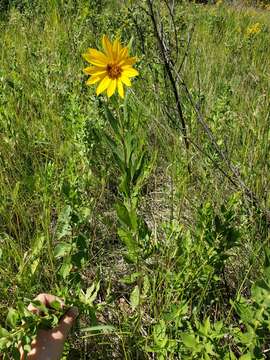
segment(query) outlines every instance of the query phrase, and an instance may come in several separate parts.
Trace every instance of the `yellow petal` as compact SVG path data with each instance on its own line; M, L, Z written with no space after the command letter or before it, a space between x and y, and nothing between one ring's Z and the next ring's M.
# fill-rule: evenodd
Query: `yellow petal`
M93 67L88 67L83 70L84 73L88 75L95 75L95 76L106 73L106 67L95 67L91 66Z
M129 67L136 63L138 59L135 57L130 57L123 59L120 61L120 65L126 66L130 66Z
M88 54L93 58L96 60L104 62L108 62L108 57L102 52L92 48L90 48L88 49L86 54Z
M120 52L121 50L121 46L117 38L115 41L114 39L113 46L113 52L114 58L116 61L119 57Z
M98 86L96 91L97 95L98 95L107 89L110 84L111 80L108 76L105 76L102 80Z
M129 78L126 76L122 74L121 79L122 82L127 86L131 86L131 82Z
M87 85L91 85L94 84L100 80L102 79L98 76L92 76L92 77L88 79L86 83Z
M116 89L116 85L117 81L118 80L115 79L111 80L110 84L107 89L107 93L108 97L111 97L114 93Z
M112 45L110 41L106 35L103 35L102 42L103 48L106 54L109 58L112 58Z
M122 75L125 76L130 77L134 77L139 75L138 71L132 68L128 68L122 67L123 71Z
M123 85L121 79L118 79L117 84L118 89L118 93L120 96L120 97L124 98L124 92Z
M121 59L125 59L127 57L128 53L128 48L126 47L124 47L120 52L119 56Z
M108 64L104 62L96 59L90 56L90 54L86 53L84 54L83 55L83 56L85 60L93 65L100 67L103 67L107 65Z

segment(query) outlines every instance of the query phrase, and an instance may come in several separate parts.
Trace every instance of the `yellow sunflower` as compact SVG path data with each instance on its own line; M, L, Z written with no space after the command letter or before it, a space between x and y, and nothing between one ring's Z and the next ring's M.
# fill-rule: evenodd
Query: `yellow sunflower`
M86 53L83 54L84 59L92 65L94 65L84 69L84 73L92 76L86 81L87 85L91 85L99 82L98 86L96 90L97 95L107 90L107 94L110 98L117 89L119 94L123 99L124 95L124 91L123 84L127 86L131 86L130 78L139 75L138 71L131 66L136 62L136 58L129 56L127 47L123 47L117 39L112 42L104 35L102 39L102 43L104 52L99 51L95 49L89 48Z

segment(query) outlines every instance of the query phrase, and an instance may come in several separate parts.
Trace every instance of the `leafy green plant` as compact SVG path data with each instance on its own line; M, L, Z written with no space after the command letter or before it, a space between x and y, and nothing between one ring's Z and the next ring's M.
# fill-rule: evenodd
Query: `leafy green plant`
M62 288L59 292L59 295L66 301L63 308L58 301L53 302L49 308L37 300L24 299L16 302L16 308L9 308L5 322L5 327L0 326L0 351L3 356L3 359L10 359L11 354L13 359L20 359L20 355L19 348L22 347L26 355L31 349L31 344L40 329L50 329L57 326L60 318L69 307L73 306L77 307L81 315L86 315L91 318L93 326L97 324L96 313L98 307L94 305L100 286L99 283L94 283L84 292L79 285L72 293L70 290ZM36 312L31 312L27 307L31 303L38 311ZM96 330L103 330L103 328L98 328Z
M6 318L6 328L0 326L0 350L4 359L9 359L11 354L13 359L20 359L19 347L21 346L26 354L31 350L31 344L39 329L45 329L55 327L58 323L59 318L63 314L63 310L58 302L52 303L50 310L38 301L30 301L39 311L39 314L31 312L27 309L24 302L21 301L17 303L17 309L10 308Z
M268 247L265 251L265 257L264 270L262 276L262 280L259 280L254 283L251 289L251 299L247 299L242 296L238 297L235 302L232 302L233 307L240 318L241 328L234 328L234 337L238 347L242 354L241 359L264 359L268 351L268 346L270 338L270 253Z
M142 189L153 168L155 160L155 155L150 158L146 151L144 141L132 128L127 129L124 124L129 124L127 103L124 104L124 113L122 118L116 119L110 109L106 105L105 114L107 120L110 125L113 132L113 137L106 132L105 135L108 145L111 150L119 172L119 189L120 198L116 204L116 210L120 225L118 229L118 234L125 245L127 249L126 259L134 263L138 263L140 259L148 256L151 252L151 245L150 241L151 233L143 218L139 216L138 212L139 200Z

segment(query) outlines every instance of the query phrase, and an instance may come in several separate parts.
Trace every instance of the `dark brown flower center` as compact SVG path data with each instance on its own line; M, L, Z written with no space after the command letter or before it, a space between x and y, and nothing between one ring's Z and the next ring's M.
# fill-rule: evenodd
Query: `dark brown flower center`
M120 66L116 64L108 64L107 67L107 71L109 78L114 79L115 79L119 78L122 72L122 70Z

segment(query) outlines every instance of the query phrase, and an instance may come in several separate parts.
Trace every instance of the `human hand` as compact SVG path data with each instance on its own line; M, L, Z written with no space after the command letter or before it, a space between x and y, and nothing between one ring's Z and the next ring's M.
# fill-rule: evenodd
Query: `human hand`
M23 349L20 349L21 356L21 360L59 360L63 351L64 344L67 337L78 315L78 310L76 307L72 307L66 312L60 320L58 324L55 328L47 330L39 330L36 338L31 345L32 349L28 354L26 359L23 353ZM59 301L63 309L64 303L60 299L53 295L47 294L40 294L34 299L39 301L49 308L51 304L55 301ZM29 310L34 313L38 311L31 303L28 307Z

